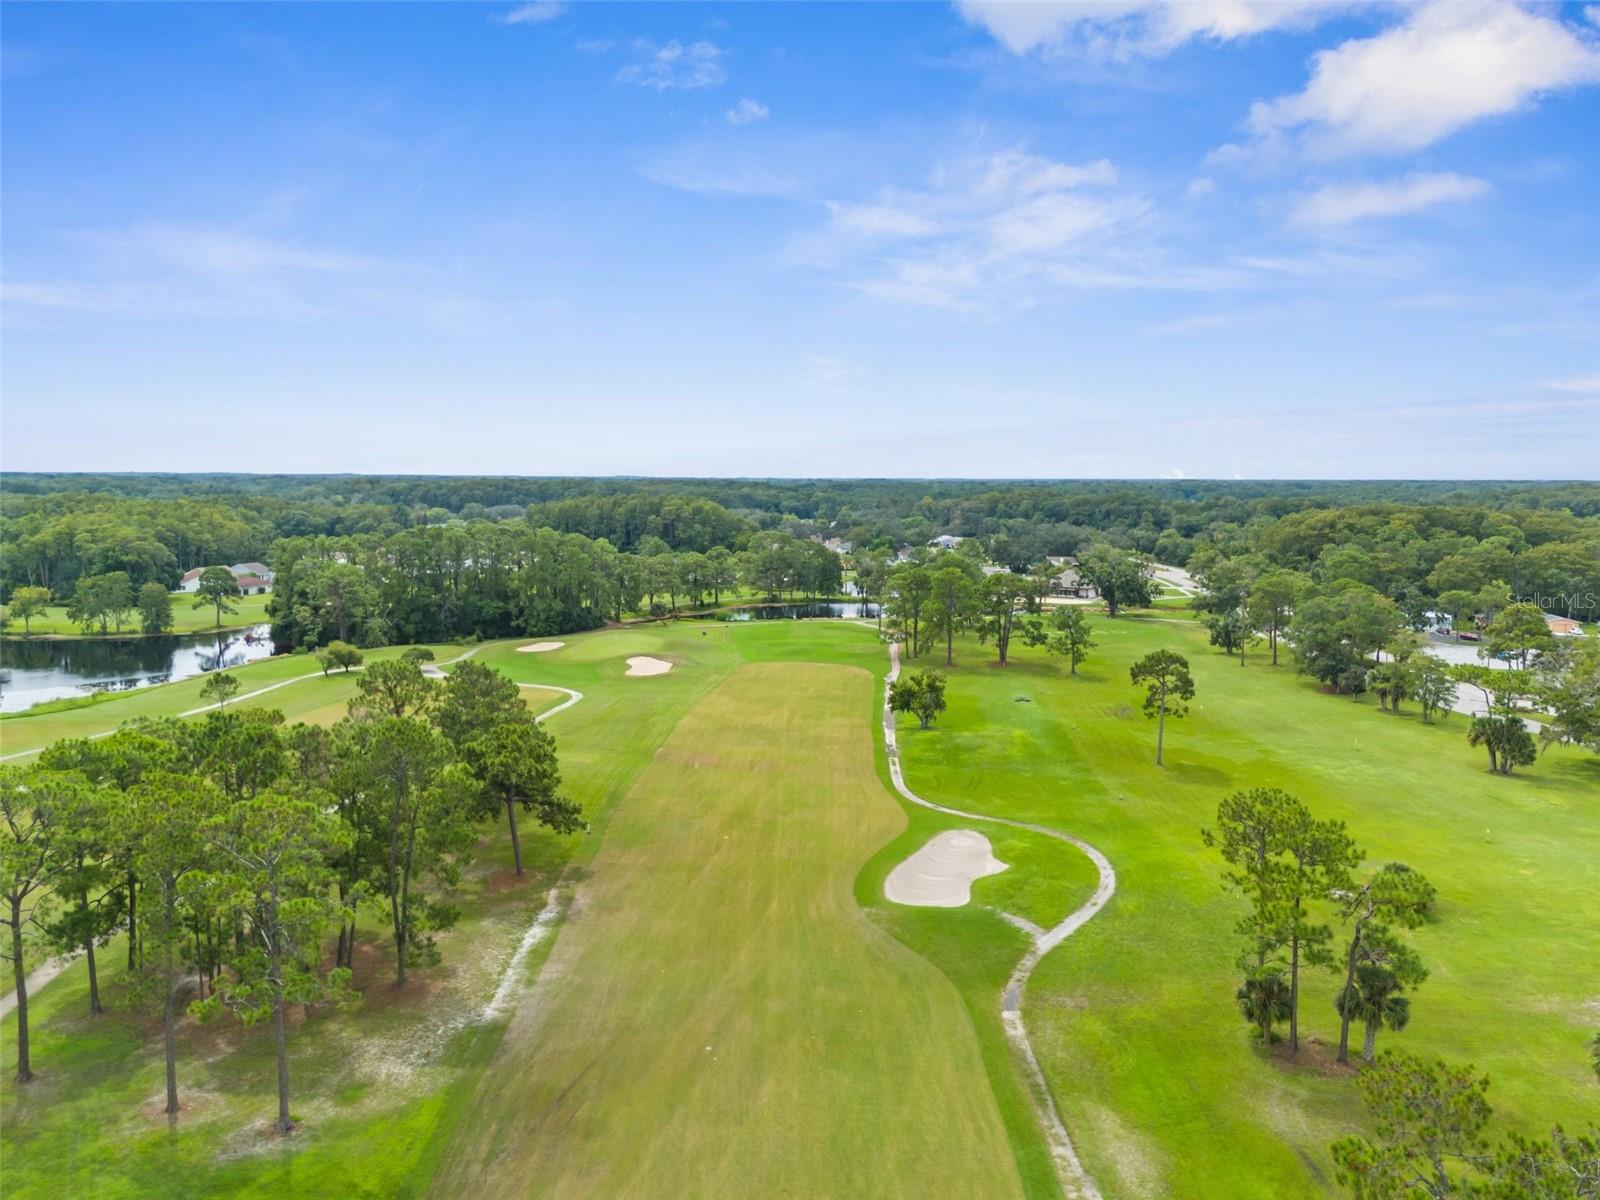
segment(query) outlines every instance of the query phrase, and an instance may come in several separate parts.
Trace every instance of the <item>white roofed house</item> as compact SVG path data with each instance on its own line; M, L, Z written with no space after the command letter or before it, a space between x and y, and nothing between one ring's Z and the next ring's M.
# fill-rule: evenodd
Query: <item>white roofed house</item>
M265 564L255 561L233 564L229 568L236 577L243 577L252 576L263 581L269 585L274 581L274 574Z
M262 594L270 591L273 580L273 572L263 564L256 562L246 562L225 567L234 577L242 595ZM184 573L180 581L178 591L192 594L198 591L200 578L207 567L197 567Z
M931 539L928 544L931 547L948 551L957 549L965 539L959 535L943 534Z

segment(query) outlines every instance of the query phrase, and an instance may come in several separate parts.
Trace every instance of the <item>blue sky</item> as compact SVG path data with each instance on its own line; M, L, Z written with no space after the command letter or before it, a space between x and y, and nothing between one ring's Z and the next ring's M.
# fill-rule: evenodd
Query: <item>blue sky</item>
M1600 437L1600 7L1464 0L1362 5L1253 0L994 4L943 4L4 5L3 466L24 469L1029 477L1597 477Z

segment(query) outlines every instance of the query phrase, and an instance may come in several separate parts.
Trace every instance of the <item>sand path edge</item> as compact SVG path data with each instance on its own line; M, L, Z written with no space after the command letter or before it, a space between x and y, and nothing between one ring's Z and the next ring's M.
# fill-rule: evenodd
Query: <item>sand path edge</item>
M1063 1122L1031 1044L1022 1013L1022 994L1027 981L1043 956L1084 925L1110 900L1116 889L1116 872L1104 854L1083 839L1043 825L962 810L923 799L906 784L898 752L894 713L889 704L889 690L901 671L899 643L889 642L891 668L885 679L883 731L891 778L897 792L908 801L931 810L971 820L995 823L1039 833L1074 845L1092 861L1098 871L1098 885L1089 899L1055 926L1032 935L1032 945L1009 977L1001 997L1001 1017L1006 1036L1028 1068L1040 1117L1045 1126L1053 1161L1066 1194L1074 1200L1103 1200L1101 1192L1081 1162Z

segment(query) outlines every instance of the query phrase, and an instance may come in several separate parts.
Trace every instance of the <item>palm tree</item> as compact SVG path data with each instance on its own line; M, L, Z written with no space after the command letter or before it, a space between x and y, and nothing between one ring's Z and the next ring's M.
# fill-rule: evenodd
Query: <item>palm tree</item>
M1241 1014L1257 1027L1262 1044L1269 1045L1273 1039L1272 1027L1275 1023L1288 1019L1290 1013L1291 993L1289 985L1279 969L1263 967L1251 972L1237 990L1236 999Z
M1383 1026L1396 1031L1404 1030L1409 1021L1409 999L1404 995L1401 981L1393 971L1375 964L1366 964L1357 969L1353 986L1335 998L1335 1007L1341 1015L1363 1023L1365 1027L1363 1058L1369 1063L1373 1061L1377 1034Z

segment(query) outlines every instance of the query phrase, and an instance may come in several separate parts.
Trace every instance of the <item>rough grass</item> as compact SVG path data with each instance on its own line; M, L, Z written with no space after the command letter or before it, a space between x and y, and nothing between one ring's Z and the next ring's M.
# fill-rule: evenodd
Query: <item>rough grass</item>
M1068 1126L1108 1197L1285 1198L1334 1195L1327 1142L1363 1123L1353 1078L1319 1068L1315 1043L1297 1068L1258 1053L1233 1008L1235 923L1243 908L1220 888L1220 864L1198 839L1220 799L1237 788L1275 784L1296 793L1319 815L1345 819L1374 866L1395 859L1423 871L1440 890L1437 919L1413 938L1433 974L1414 995L1412 1028L1379 1042L1475 1065L1490 1074L1498 1127L1541 1133L1559 1119L1575 1126L1596 1116L1595 1085L1583 1051L1594 1025L1600 961L1600 759L1557 747L1509 780L1489 775L1458 717L1434 727L1332 696L1254 653L1245 668L1209 648L1193 622L1098 620L1096 653L1077 678L1025 647L1003 671L986 648L959 642L949 685L950 709L928 735L902 733L908 779L921 795L964 807L1048 823L1086 837L1110 856L1119 873L1119 892L1109 907L1041 964L1026 999L1030 1028ZM1154 732L1126 675L1131 661L1158 647L1173 647L1191 660L1199 695L1189 717L1169 723L1165 769L1153 764ZM1304 983L1302 1034L1325 1046L1337 1040L1333 975L1313 972Z

